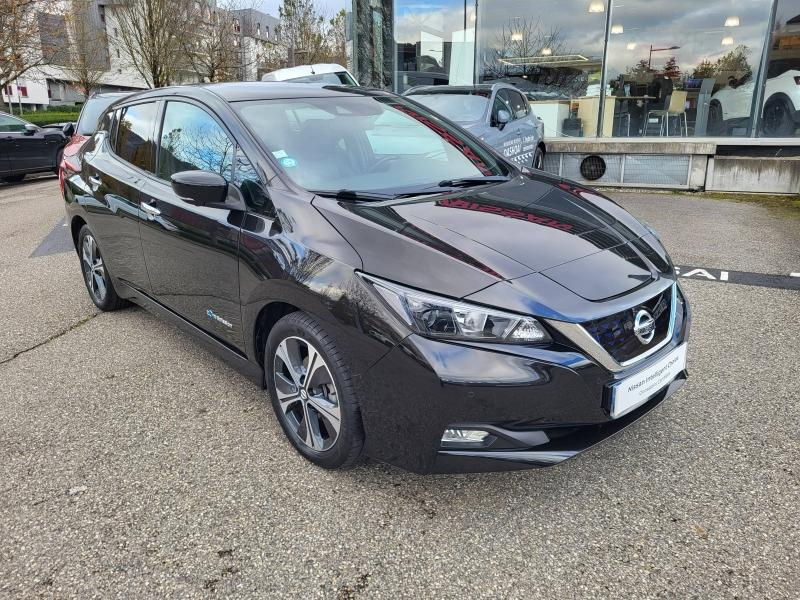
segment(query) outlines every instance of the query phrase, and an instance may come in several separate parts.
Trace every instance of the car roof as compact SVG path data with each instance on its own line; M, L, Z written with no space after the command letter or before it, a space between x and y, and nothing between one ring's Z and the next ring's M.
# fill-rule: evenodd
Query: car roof
M496 81L492 83L477 83L473 85L419 85L408 89L403 93L404 95L417 94L463 94L480 91L490 92L500 89L507 89L521 91L516 86L500 81Z
M495 82L493 83L486 83L470 85L432 85L416 86L406 90L405 94L423 94L446 93L466 93L476 91L492 91L498 88L506 88L517 89L512 85L501 82Z
M97 92L92 94L88 99L89 100L99 98L119 98L127 96L137 92L135 91L126 91L122 92Z
M351 96L360 95L392 95L387 92L365 88L348 86L321 85L306 83L276 82L265 82L239 82L204 84L178 86L148 90L131 96L128 100L134 100L163 97L173 95L179 95L199 99L210 93L229 102L235 102L253 100Z

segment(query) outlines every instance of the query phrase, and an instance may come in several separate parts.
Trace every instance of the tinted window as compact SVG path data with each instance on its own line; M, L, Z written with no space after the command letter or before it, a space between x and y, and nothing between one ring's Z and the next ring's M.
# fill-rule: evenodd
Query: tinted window
M514 111L516 118L523 118L529 113L529 104L527 100L523 95L516 91L510 90L505 90Z
M464 93L418 94L412 94L408 96L412 99L456 122L466 122L480 120L486 111L489 100L489 92L466 92Z
M25 132L25 122L10 116L6 115L0 115L0 132Z
M338 190L342 189L396 193L435 186L444 179L506 174L506 170L492 154L463 134L460 128L448 124L435 115L404 99L378 96L343 96L341 97L268 100L233 103L244 119L287 174L300 185L312 190Z
M204 110L194 105L182 102L167 102L160 142L158 176L166 180L174 173L189 170L207 170L220 174L230 181L234 145L220 125Z
M509 113L510 119L514 120L514 112L509 102L504 98L503 91L505 90L501 90L496 94L492 109L492 121L497 122L498 114L500 110L504 110Z
M145 103L122 108L117 131L115 150L119 157L138 167L153 172L154 145L153 131L157 105L153 103Z
M90 98L84 105L79 117L77 127L77 132L79 135L88 136L92 135L96 129L101 115L114 101L119 99L119 95L110 97L104 97Z

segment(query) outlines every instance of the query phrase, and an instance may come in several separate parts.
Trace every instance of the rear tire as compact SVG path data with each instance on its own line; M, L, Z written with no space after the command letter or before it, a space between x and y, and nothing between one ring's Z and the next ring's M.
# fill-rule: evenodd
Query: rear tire
M787 101L781 98L768 101L765 106L762 120L764 133L767 137L788 137L793 135L797 126L792 116L792 111Z
M707 133L713 136L722 134L725 127L723 118L722 105L717 101L715 100L710 103L709 108Z
M277 419L295 449L308 460L325 469L346 469L357 463L363 447L364 437L359 404L345 358L321 323L313 317L303 312L293 312L279 320L271 330L266 343L264 365L267 387Z
M109 273L104 261L95 237L87 225L83 225L78 234L78 251L85 285L92 301L101 311L113 311L127 306L128 302L118 296L114 287L112 278Z

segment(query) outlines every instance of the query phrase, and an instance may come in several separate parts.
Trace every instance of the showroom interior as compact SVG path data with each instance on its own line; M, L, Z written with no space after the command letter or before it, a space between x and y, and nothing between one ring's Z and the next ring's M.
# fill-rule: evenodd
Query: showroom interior
M797 193L800 183L800 0L671 0L442 0L425 4L412 0L353 0L352 67L361 84L401 92L417 85L463 85L501 81L513 84L526 94L535 113L543 120L548 150L546 171L597 185ZM602 158L603 169L581 169L589 155Z

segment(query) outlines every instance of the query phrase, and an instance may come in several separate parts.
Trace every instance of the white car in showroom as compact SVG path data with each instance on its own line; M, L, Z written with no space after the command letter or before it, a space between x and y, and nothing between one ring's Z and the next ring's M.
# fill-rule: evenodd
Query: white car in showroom
M313 83L331 85L358 86L358 82L352 74L342 65L330 63L320 63L316 64L305 65L281 69L262 75L262 81L274 81L300 83Z
M764 135L774 137L784 137L793 136L796 128L800 126L800 70L791 69L766 80L764 96L762 125ZM755 88L755 83L752 79L740 85L730 84L713 94L709 109L709 134L722 133L730 121L737 119L746 119L750 117L751 103Z

